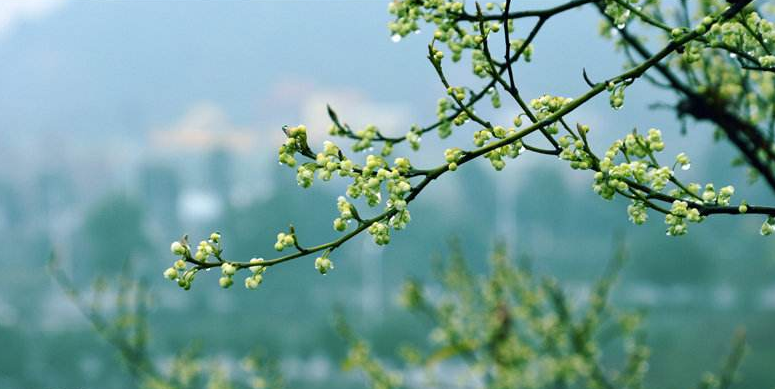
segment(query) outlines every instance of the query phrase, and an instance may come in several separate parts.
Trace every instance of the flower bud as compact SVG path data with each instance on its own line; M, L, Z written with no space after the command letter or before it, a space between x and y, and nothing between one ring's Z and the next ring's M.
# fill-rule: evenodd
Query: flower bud
M262 281L263 277L259 274L258 274L245 278L245 287L252 290L257 288Z
M163 274L165 278L169 279L170 280L174 280L178 277L178 273L176 269L172 267L171 267L167 269L166 269Z
M283 244L286 246L290 246L294 244L295 240L293 235L288 234L288 235L285 236L283 240Z
M176 241L172 243L170 248L171 252L175 255L185 255L186 251L186 250L185 246L178 241Z
M237 269L235 266L230 263L226 262L221 265L222 273L223 275L227 276L231 276L235 274Z
M317 257L314 264L316 271L317 269L320 273L325 275L328 271L334 268L332 261L329 258L325 257Z
M219 278L219 285L223 288L229 288L233 283L233 281L231 277L229 276L224 276Z
M344 231L347 227L346 222L341 218L336 218L333 223L333 228L337 231Z

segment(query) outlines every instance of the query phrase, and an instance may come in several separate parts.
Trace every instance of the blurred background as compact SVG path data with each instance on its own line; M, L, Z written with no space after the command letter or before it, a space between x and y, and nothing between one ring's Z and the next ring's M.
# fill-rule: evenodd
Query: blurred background
M327 139L326 103L355 128L374 123L386 134L404 134L412 124L432 124L437 100L445 94L425 56L431 30L393 43L388 32L387 1L126 1L4 0L0 6L0 235L4 238L0 258L0 388L128 388L126 371L115 361L116 352L101 339L43 269L53 251L76 283L87 288L99 275L116 276L127 259L156 296L150 315L153 353L162 358L195 341L202 353L233 361L258 346L277 361L292 388L364 387L358 375L343 373L338 365L346 350L330 325L332 308L339 305L380 354L390 357L402 341L424 342L428 327L400 309L395 299L401 280L410 275L427 280L432 258L448 251L449 239L458 238L474 269L485 270L488 251L502 240L514 256L529 256L537 270L559 276L574 293L582 293L602 271L617 244L626 243L630 256L614 299L621 306L646 310L653 355L648 382L655 387L692 386L703 371L718 368L737 325L747 328L750 348L742 369L744 387L773 387L775 301L773 241L759 236L760 218L719 217L692 227L688 237L668 238L657 214L643 227L628 223L625 202L608 203L592 193L590 174L574 171L550 156L526 155L496 175L486 162L470 164L434 183L412 207L413 222L385 248L375 246L368 236L359 237L335 253L336 270L324 278L315 273L311 257L271 269L258 291L220 290L216 274L202 274L188 293L162 278L161 273L172 261L168 244L188 232L194 242L215 229L222 232L228 258L272 257L275 234L293 222L304 244L322 243L334 237L335 198L345 190L342 181L300 189L293 171L275 162L283 125L307 124L314 144ZM629 87L626 108L614 112L603 95L570 116L592 126L591 142L600 148L634 128L661 127L668 146L665 159L685 150L694 162L685 179L733 186L750 202L771 200L762 186L747 184L744 169L729 167L735 153L725 144L713 144L711 128L692 124L685 138L671 112L647 110L650 102L672 102L672 97L641 82ZM623 57L598 36L597 14L590 8L552 19L537 40L533 63L519 67L516 75L524 96L556 95L575 96L587 89L580 74L583 66L595 80L620 71ZM469 141L471 130L464 127L446 141L429 132L419 153L396 147L421 167L439 164L444 148ZM453 84L479 85L464 64L446 69ZM507 108L489 113L494 122L509 123L515 112ZM519 8L544 7L553 1L519 1Z

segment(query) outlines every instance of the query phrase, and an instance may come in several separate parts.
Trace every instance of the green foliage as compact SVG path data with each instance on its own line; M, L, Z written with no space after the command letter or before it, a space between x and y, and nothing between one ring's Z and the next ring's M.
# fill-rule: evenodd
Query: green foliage
M435 328L429 333L430 347L404 345L398 351L403 360L403 366L391 367L371 351L367 342L359 337L341 315L337 317L336 328L351 347L343 368L360 370L374 389L407 387L568 388L643 388L651 350L646 346L642 315L638 313L623 311L611 304L610 295L624 259L624 252L619 250L600 279L592 285L588 293L564 291L555 279L541 276L509 260L504 250L498 249L491 256L489 274L480 277L468 270L466 258L457 249L440 268L434 284L426 287L414 279L405 283L399 300L406 309L431 321ZM735 340L731 354L719 374L706 373L697 387L710 388L727 387L733 379L744 350L744 338L740 333ZM413 381L405 374L419 369L424 373L420 381Z
M216 357L201 356L194 343L176 353L168 366L160 367L156 356L152 354L149 345L151 337L147 317L147 313L153 297L143 282L139 282L131 270L131 262L126 261L119 275L111 278L98 278L89 290L80 290L72 280L58 265L53 257L49 264L49 269L54 279L92 325L95 331L117 351L120 359L140 389L192 389L196 388L219 389L250 389L281 388L285 386L277 365L262 352L257 350L243 358L236 369L231 364ZM108 296L114 296L113 301L109 301Z

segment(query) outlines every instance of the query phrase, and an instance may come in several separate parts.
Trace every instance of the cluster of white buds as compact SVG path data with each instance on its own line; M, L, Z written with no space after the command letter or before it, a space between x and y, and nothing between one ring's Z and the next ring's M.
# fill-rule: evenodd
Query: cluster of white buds
M670 236L678 236L686 234L687 229L686 220L697 223L702 221L702 217L696 208L690 208L687 202L678 200L674 200L670 213L665 216L665 222L668 226L666 234Z
M357 142L354 143L352 147L353 151L361 151L369 149L372 145L372 141L376 136L378 132L378 128L373 125L367 125L363 130L356 131L355 135L359 138Z
M606 0L606 6L604 9L605 14L612 18L615 26L619 29L623 29L628 21L631 15L631 11L625 7L621 5L616 1L612 0ZM638 0L624 0L634 4L638 4Z
M707 183L703 191L701 197L704 202L709 203L714 203L716 199L716 194L713 183Z
M347 224L350 220L354 218L354 206L347 201L345 197L339 196L337 200L337 207L341 217L336 218L333 223L335 230L339 231L343 231L347 228Z
M334 268L333 262L331 260L327 255L323 255L323 256L316 258L314 264L315 269L319 271L320 273L324 275Z
M411 185L408 180L401 176L396 179L388 180L387 185L388 195L389 193L388 207L392 207L400 211L406 210L407 204L405 196L411 189Z
M775 56L770 55L769 48L765 46L775 40L775 24L767 19L763 19L757 12L751 12L746 15L745 19L729 20L722 23L713 24L708 35L712 47L721 44L738 49L754 58L758 58L760 66L769 67L775 65Z
M333 172L338 170L340 171L340 175L344 175L348 172L344 169L340 170L340 165L339 161L340 157L340 152L338 147L333 143L329 141L324 141L324 151L317 154L315 160L318 169L318 177L324 181L328 181L331 179Z
M599 170L594 177L593 189L605 199L611 199L617 191L626 191L629 187L625 180L629 179L644 185L650 185L654 190L662 191L673 176L673 171L665 166L653 166L644 160L639 160L634 158L643 158L664 149L664 144L659 130L651 128L645 138L634 132L627 135L624 140L616 140L609 148L598 164ZM614 160L620 152L628 161L615 165Z
M500 21L484 21L481 30L478 22L474 23L470 31L456 22L450 22L454 17L464 11L464 2L455 0L427 0L423 1L393 0L389 6L389 12L395 16L395 20L388 24L394 42L399 42L401 38L419 30L418 22L423 21L435 24L437 28L433 33L434 41L443 42L450 49L452 62L457 62L461 60L463 51L470 48L475 54L472 68L477 75L484 72L483 66L489 66L481 62L481 45L488 34L499 32L503 27ZM529 60L532 49L526 47L524 57ZM434 61L440 61L443 56L434 53L431 57ZM513 21L509 21L506 27L510 32L514 30ZM488 3L484 6L489 10L495 9L495 4ZM524 42L516 41L516 51ZM498 6L502 11L505 7L505 3Z
M298 126L286 129L287 138L284 144L279 148L279 163L292 167L296 165L296 161L294 157L295 153L303 150L308 149L306 128L303 124Z
M374 242L378 245L387 245L390 241L390 230L387 224L380 222L375 222L367 229L368 233L373 236Z
M378 156L372 155L368 155L366 159L366 164L362 170L360 175L355 175L355 181L347 187L347 195L353 198L357 198L364 196L370 206L376 206L381 200L381 195L380 193L382 181L386 178L390 172L386 169L388 166L384 159Z
M444 154L445 160L448 164L449 171L453 171L457 170L458 165L457 163L463 155L463 150L459 148L455 147L456 148L449 148L445 150Z
M481 131L476 131L473 136L474 138L474 145L478 147L481 147L485 145L493 136L492 132L489 130L479 130Z
M717 204L724 206L728 206L730 203L731 197L734 193L735 190L733 186L726 186L721 188L718 195L716 200Z
M181 273L185 271L187 267L186 262L182 259L177 259L173 264L173 266L165 270L163 274L166 279L173 280L177 280Z
M172 242L170 248L171 253L179 258L175 260L172 266L163 272L163 276L168 279L173 281L177 281L178 285L186 290L190 289L191 283L193 281L198 268L187 269L186 261L207 262L210 256L214 256L220 260L220 256L222 249L220 242L221 236L219 232L214 232L209 236L209 240L203 240L198 244L196 252L192 255L185 236L181 241Z
M287 234L282 232L277 234L277 240L274 246L275 250L282 251L284 248L293 246L295 243L295 238L293 234Z
M339 217L343 220L349 220L353 218L353 205L348 202L343 196L339 196L336 200L336 207L339 211Z
M298 168L296 177L298 185L304 188L307 188L311 186L314 180L314 174L317 169L317 165L314 163L305 163Z
M629 216L629 220L635 224L639 225L645 223L648 218L647 209L645 203L641 201L633 200L631 204L628 206L627 211Z
M649 174L648 177L651 182L651 187L656 190L660 190L664 189L667 184L672 176L674 172L666 166L661 167L649 170Z
M393 1L388 4L388 12L396 16L396 20L392 22L388 25L390 31L394 36L394 40L397 41L402 37L407 35L419 29L417 22L420 17L424 16L420 9L411 5L410 2L402 1Z
M465 88L463 87L455 87L451 86L447 88L447 94L451 96L455 99L459 101L461 101L465 100L466 94Z
M662 139L662 135L660 130L654 128L650 128L647 133L645 140L646 146L649 150L658 152L664 150L665 145Z
M237 270L236 266L228 262L224 262L221 266L222 275L219 280L219 285L223 288L229 288L233 283L233 276Z
M413 125L410 130L406 135L406 139L410 146L413 151L419 150L421 141L421 130L419 126Z
M390 218L389 222L390 226L397 230L401 230L405 228L411 220L411 216L408 209L402 209L395 215Z
M613 198L617 190L624 191L628 189L628 184L622 179L633 177L642 177L644 174L644 163L637 161L615 165L614 160L619 152L623 150L623 142L617 139L609 148L606 152L603 159L599 163L599 171L594 174L593 190L603 198L609 200Z
M535 111L535 115L538 120L542 120L561 109L566 105L571 103L573 99L559 96L544 95L530 101L530 105Z
M245 287L248 289L255 289L262 283L263 279L263 274L266 270L266 266L257 265L248 267L252 274L245 279ZM265 261L263 258L252 258L250 261L251 264L259 264Z
M562 149L559 155L559 158L570 162L570 167L575 170L576 169L586 170L594 166L594 158L589 154L586 146L583 140L577 138L575 139L570 136L566 135L558 138L558 146ZM580 134L586 134L590 131L588 126L578 124L577 128Z
M495 170L499 171L503 169L506 164L503 158L506 157L514 159L520 155L525 150L521 141L517 139L517 141L495 149L485 154L485 157L489 159L491 164Z
M200 241L197 247L197 250L194 255L194 259L198 261L206 261L210 256L219 254L220 250L217 241L204 241Z
M403 200L402 195L411 188L404 176L411 169L411 165L408 159L400 157L395 159L394 164L391 168L384 159L373 155L367 156L366 164L362 170L361 174L356 176L354 182L347 187L347 195L353 198L365 197L367 202L370 206L374 206L380 203L381 199L381 189L383 181L387 183L387 187L390 193L390 206L398 202L399 206Z
M179 286L187 290L189 290L197 272L203 268L207 269L220 265L221 275L219 279L219 285L223 288L229 288L234 284L233 277L240 270L241 264L224 260L219 257L222 249L220 245L221 239L220 233L215 232L210 235L209 240L200 242L198 252L206 253L211 250L206 247L213 247L213 254L217 254L218 262L207 262L207 256L200 260L191 257L189 248L186 243L186 238L171 244L171 253L182 257L173 262L173 266L164 271L164 277L177 282ZM256 265L248 267L252 274L244 280L247 289L256 289L263 279L262 275L266 270L266 266L260 265L265 261L261 258L252 258L249 263ZM288 243L293 244L293 234L278 234L278 242L284 245ZM197 266L187 270L186 260L197 261Z

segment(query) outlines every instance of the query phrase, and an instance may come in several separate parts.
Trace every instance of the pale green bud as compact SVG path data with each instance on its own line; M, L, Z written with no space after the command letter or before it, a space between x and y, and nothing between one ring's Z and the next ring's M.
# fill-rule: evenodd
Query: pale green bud
M178 273L176 269L172 267L171 267L167 269L166 269L163 274L165 278L169 279L170 280L174 280L178 277Z
M171 252L175 255L185 255L186 251L187 251L185 247L185 246L178 241L176 241L172 243L170 248Z
M684 153L683 152L678 154L676 158L676 162L680 165L682 170L688 170L690 167L690 160L688 156Z
M221 265L222 273L223 275L227 276L231 276L235 274L237 269L235 266L230 263L226 262Z
M294 244L295 240L293 235L287 234L289 235L285 235L282 242L285 246L290 246Z
M245 287L248 289L252 290L257 288L262 281L264 277L260 274L256 274L254 275L246 278L245 281Z
M329 258L325 257L317 257L314 264L316 271L317 269L320 273L325 275L327 272L334 268L334 266L332 262Z
M231 277L229 276L221 276L219 280L219 285L223 288L229 288L233 283L233 281Z
M676 38L680 37L683 33L683 30L680 28L675 28L671 30L671 37L675 39Z

